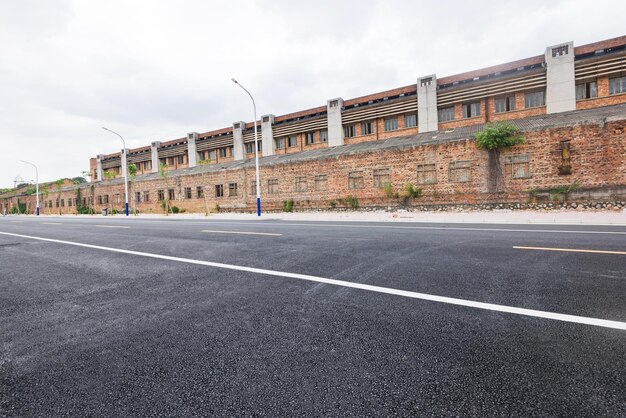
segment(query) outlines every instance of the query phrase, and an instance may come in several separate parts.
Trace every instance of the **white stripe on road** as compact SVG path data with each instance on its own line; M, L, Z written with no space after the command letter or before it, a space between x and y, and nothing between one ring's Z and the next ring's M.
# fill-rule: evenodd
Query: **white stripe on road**
M285 272L213 262L141 252L67 241L4 232L0 232L3 235L76 246L138 256L212 267L302 280L382 293L461 306L506 313L554 320L617 329L626 330L626 322L615 321L535 310L447 297L377 286L332 279L309 275Z
M43 222L44 225L62 225L62 223L47 222Z
M93 225L94 227L107 228L120 228L129 229L130 227L131 226L127 226L109 225Z
M251 235L255 235L276 236L282 236L282 234L276 233L265 233L257 232L235 231L213 230L202 230L202 232L211 233L235 234Z
M625 251L596 250L582 249L561 248L545 247L537 247L517 246L513 246L514 249L531 250L546 251L567 252L588 253L603 254L622 255L626 255Z

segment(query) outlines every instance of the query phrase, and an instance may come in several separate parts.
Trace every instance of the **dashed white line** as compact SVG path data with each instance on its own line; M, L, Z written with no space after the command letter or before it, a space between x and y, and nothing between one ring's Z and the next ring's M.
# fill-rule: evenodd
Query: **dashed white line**
M63 225L63 223L46 222L44 222L41 224L48 225Z
M269 233L255 232L239 231L235 231L213 230L202 230L202 232L209 233L233 234L252 235L276 236L281 236L284 234L276 233Z
M129 226L111 225L100 225L96 224L98 225L93 225L94 227L105 228L117 228L128 229L131 227Z
M0 234L10 236L69 245L138 256L185 263L259 274L296 279L381 293L448 304L525 316L541 318L622 330L626 330L626 322L571 315L488 303L434 295L346 281L332 279L303 274L276 271L272 270L220 263L149 253L135 251L54 239L17 234L5 232L0 232Z

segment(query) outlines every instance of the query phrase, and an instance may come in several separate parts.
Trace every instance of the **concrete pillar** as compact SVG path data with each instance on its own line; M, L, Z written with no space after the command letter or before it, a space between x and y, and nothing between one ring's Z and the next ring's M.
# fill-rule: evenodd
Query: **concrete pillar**
M418 126L419 132L423 132L438 131L437 94L437 83L436 74L430 75L418 78L417 85L418 117Z
M99 181L103 180L103 173L102 160L104 157L104 155L97 155L96 160L96 171L97 181Z
M155 173L159 172L159 162L158 149L160 145L160 141L156 141L151 143L151 158L152 172Z
M193 133L188 133L187 137L188 141L188 167L195 167L197 164L197 153L196 142L198 138L198 132L191 132Z
M546 105L547 113L555 113L576 110L575 82L574 48L573 41L546 48L545 59L547 66L547 72Z
M328 146L331 147L344 145L344 132L342 124L342 116L341 112L343 107L343 98L336 98L327 101L327 116L328 138Z
M233 123L233 141L234 151L233 155L235 160L243 160L244 158L243 131L245 127L245 122L241 121Z
M263 156L269 156L275 154L275 146L273 134L273 130L272 126L274 122L274 115L265 115L261 117L261 132L262 148L262 152Z

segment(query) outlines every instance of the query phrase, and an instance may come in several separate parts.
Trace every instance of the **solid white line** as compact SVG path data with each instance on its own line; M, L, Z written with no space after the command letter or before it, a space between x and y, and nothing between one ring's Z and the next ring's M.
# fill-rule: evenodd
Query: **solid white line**
M120 228L129 229L130 227L131 226L127 226L109 225L93 225L94 227L107 228Z
M234 231L212 230L202 230L202 232L211 233L235 234L251 235L255 235L276 236L281 236L284 234L274 233L266 233L256 232Z
M626 255L625 251L596 250L582 249L561 248L547 247L537 247L517 246L513 246L514 249L533 250L546 251L567 252L588 253L603 254L622 255Z
M47 222L43 222L42 224L47 225L62 225L62 223Z
M198 260L141 252L74 242L3 232L0 234L5 235L50 242L120 253L185 263L220 268L302 280L364 290L381 293L468 307L493 311L581 324L617 329L626 330L626 322L615 321L535 310L447 297L377 286L332 279L309 275L276 271L272 270L249 267Z

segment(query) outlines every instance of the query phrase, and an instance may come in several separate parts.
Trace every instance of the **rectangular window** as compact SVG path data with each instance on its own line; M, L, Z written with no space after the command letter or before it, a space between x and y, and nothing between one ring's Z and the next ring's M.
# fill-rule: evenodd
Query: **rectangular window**
M316 191L326 191L327 189L327 175L323 174L324 175L316 175L314 181L315 192Z
M144 203L145 202L149 202L150 200L150 196L149 191L144 191L143 196Z
M211 161L215 161L217 155L216 150L211 150L207 153L209 154L208 159Z
M102 205L103 201L102 197L103 196L99 195L97 197L97 203L98 205ZM57 198L57 207L59 207L59 201Z
M321 130L320 133L320 142L327 142L328 140L328 131L326 130Z
M142 198L141 192L136 192L135 195L135 199L136 203L141 203L141 196Z
M617 77L611 78L609 80L609 94L611 95L615 94L626 93L626 76L621 76Z
M500 113L507 112L515 110L515 98L514 94L509 96L501 97L495 99L495 112Z
M268 180L268 194L277 194L280 192L279 187L279 180L277 179L272 179Z
M417 126L417 115L415 114L404 115L404 120L405 128L413 127Z
M121 199L119 194L115 194L114 197L114 203L118 204L121 203Z
M455 117L454 112L455 114L454 108L453 106L445 108L439 109L438 110L438 121L441 122L450 121L454 120Z
M382 188L387 184L391 185L391 174L390 169L386 168L381 169L375 169L373 172L373 188Z
M514 179L525 178L530 178L530 159L528 154L518 154L520 155L505 156L505 175L510 178Z
M229 197L236 197L237 195L237 183L232 182L230 183L229 184Z
M167 160L167 164L170 166L174 166L175 162L175 158L173 157L168 157Z
M525 108L531 108L543 106L545 105L545 96L544 91L537 91L533 92L525 92Z
M249 142L244 144L245 148L245 153L248 154L254 153L254 144L253 142Z
M66 206L64 204L64 199L61 199L61 207L62 207Z
M258 143L257 150L259 152L263 151L262 150L262 140L257 139L257 145Z
M186 187L184 190L186 200L187 199L191 199L192 197L192 188L190 187Z
M68 207L72 207L72 198L69 198L68 201Z
M162 190L158 190L158 200L160 201L164 201L165 199L164 190L160 189Z
M171 200L175 200L175 189L168 189L168 199Z
M234 157L234 146L231 146L227 148L228 150L228 155L232 157L233 155Z
M216 185L215 186L215 197L223 197L224 195L224 189L223 184L218 184Z
M436 164L417 164L417 184L434 184L437 182L436 169Z
M275 139L275 148L278 149L284 149L285 147L285 142L284 138L279 138Z
M204 196L204 191L203 186L197 186L196 189L196 198L203 198Z
M186 159L185 156L186 155L179 155L178 158L178 164L184 164Z
M307 178L305 177L296 177L295 182L295 191L298 192L307 192L308 189L307 184Z
M151 170L152 168L152 162L150 161L145 161L143 164L143 170L146 171Z
M297 147L298 143L297 137L296 135L292 135L287 137L287 141L288 147L292 148L293 147Z
M167 165L167 159L165 158L160 158L159 161L160 165Z
M384 121L384 131L390 131L397 130L398 128L398 120L397 116L392 118L386 118Z
M103 195L103 202L104 204L108 204L109 202L109 195L107 194L108 195Z
M252 196L256 196L256 181L254 180L251 181L251 186L250 195Z
M576 100L581 100L586 99L593 98L597 97L597 81L591 81L582 83L576 85Z
M457 183L468 182L471 180L471 165L470 161L455 161L449 163L449 182L453 183Z
M60 206L60 200L58 199L56 199L56 207L59 208ZM101 205L101 202L100 203Z
M374 133L374 122L372 121L365 121L367 122L362 122L361 126L362 134L363 135L370 135Z
M355 135L355 126L352 124L344 126L344 137L348 138L356 136Z
M361 171L353 171L355 172L350 172L348 178L348 188L351 189L360 189L364 188L364 181L363 172Z
M468 118L475 117L480 115L480 102L474 102L472 103L463 104L462 106L463 114L463 118Z
M307 132L305 135L305 143L306 145L310 145L315 143L315 132Z
M223 158L227 157L227 148L219 148L219 157Z

